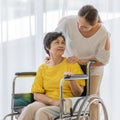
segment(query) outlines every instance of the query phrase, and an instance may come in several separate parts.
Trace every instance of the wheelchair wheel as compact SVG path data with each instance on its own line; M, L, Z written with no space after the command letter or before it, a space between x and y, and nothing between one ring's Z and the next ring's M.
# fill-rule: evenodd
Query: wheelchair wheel
M100 120L108 120L108 117L106 108L104 104L104 103L101 98L95 95L89 95L91 96L86 96L81 105L79 110L78 111L77 119L75 120L90 120L90 109L91 105L93 105L97 104L99 107L99 114Z

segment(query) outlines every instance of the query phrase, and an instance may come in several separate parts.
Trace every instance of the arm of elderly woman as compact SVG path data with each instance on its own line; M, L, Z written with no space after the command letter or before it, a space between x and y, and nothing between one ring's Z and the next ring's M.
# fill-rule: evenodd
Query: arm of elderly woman
M43 103L47 105L59 106L60 102L57 100L55 100L46 96L46 95L38 93L34 93L34 98L35 100Z

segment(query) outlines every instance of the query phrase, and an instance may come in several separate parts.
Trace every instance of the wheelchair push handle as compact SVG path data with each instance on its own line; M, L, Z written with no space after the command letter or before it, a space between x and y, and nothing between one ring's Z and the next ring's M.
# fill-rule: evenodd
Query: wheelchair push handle
M91 60L89 61L91 64L95 64L97 62L95 60Z
M90 67L91 64L95 64L97 62L94 60L89 60L87 64L87 68L91 68Z

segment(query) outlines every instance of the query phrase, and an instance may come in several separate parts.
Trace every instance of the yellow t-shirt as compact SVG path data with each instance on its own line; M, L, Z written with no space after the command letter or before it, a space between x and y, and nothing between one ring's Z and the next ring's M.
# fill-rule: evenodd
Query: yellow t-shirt
M45 63L41 65L38 69L35 79L32 85L32 92L34 93L36 92L44 94L49 97L57 100L59 99L59 90L60 80L64 77L64 73L66 72L70 72L74 74L83 74L83 72L78 63L70 64L66 62L66 58L64 58L64 59L60 64L53 66L49 66L46 64ZM63 87L63 96L64 98L73 97L73 95L70 88L70 84L69 81L65 81ZM84 86L85 86L85 80L78 80L76 81L79 85Z

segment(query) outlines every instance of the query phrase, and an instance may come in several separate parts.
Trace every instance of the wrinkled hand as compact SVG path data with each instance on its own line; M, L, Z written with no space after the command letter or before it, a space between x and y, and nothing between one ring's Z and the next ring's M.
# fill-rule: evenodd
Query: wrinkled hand
M60 101L58 100L54 100L52 105L55 106L60 106Z
M70 72L65 72L64 74L65 76L69 76L74 75Z
M79 59L75 56L70 56L72 57L68 57L67 60L68 63L75 63L79 62Z

